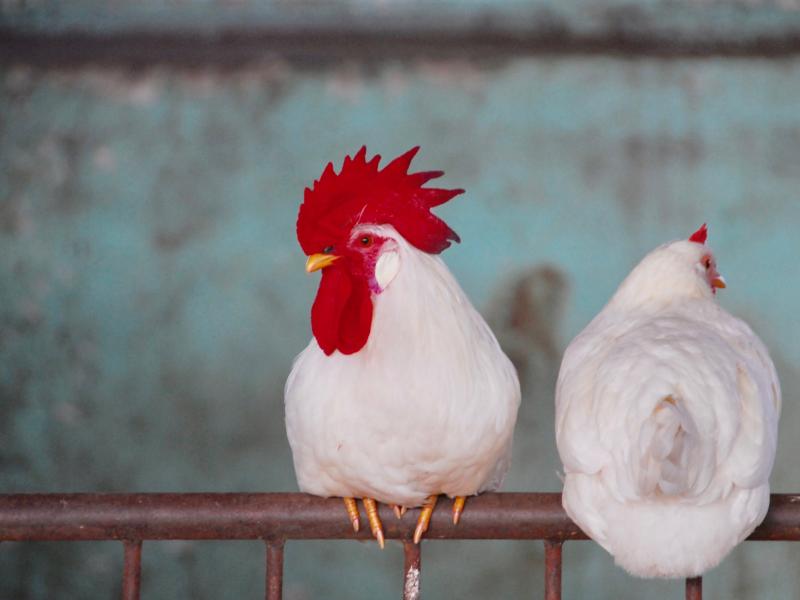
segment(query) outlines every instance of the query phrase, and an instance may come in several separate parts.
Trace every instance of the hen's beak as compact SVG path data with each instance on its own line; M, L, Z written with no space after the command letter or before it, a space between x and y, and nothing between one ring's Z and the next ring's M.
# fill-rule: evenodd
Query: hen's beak
M711 281L711 286L714 288L719 288L721 289L726 288L726 281L722 275L717 274Z
M308 274L328 266L341 257L337 255L322 253L317 253L309 256L307 260L305 268Z

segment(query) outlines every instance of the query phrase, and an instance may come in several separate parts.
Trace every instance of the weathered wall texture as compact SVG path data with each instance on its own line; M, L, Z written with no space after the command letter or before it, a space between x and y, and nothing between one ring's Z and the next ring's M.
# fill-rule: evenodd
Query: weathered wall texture
M302 191L332 158L337 162L363 144L389 158L419 143L418 169L445 169L444 184L468 189L466 194L439 211L464 240L443 256L517 363L525 391L508 490L544 490L559 488L552 426L554 382L563 348L602 306L635 261L660 242L686 236L707 220L720 268L730 283L719 299L726 308L748 320L770 347L784 385L785 404L774 490L798 491L800 355L800 242L800 60L627 60L575 56L473 62L430 60L341 64L315 69L274 61L231 71L158 67L131 72L121 68L45 69L8 65L0 73L0 491L259 491L296 489L283 426L282 387L293 357L309 339L308 313L318 278L305 275L293 225ZM144 554L144 598L257 598L263 592L262 548L252 543L147 543ZM0 598L106 598L116 594L121 554L117 544L1 544ZM542 545L535 543L426 543L424 586L428 598L526 597L541 586ZM402 559L398 545L379 553L373 544L300 542L287 545L286 599L397 597ZM800 590L796 546L747 543L707 577L707 598L791 598ZM565 598L658 598L681 595L682 582L640 582L624 575L603 551L589 543L573 543L565 548Z

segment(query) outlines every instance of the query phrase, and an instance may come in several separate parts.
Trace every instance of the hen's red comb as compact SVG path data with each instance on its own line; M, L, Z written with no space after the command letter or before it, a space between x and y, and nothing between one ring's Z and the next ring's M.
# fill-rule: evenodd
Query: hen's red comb
M297 222L297 237L304 252L309 255L346 240L354 226L359 223L384 224L392 225L410 243L419 249L429 253L438 253L450 246L451 241L460 241L458 235L443 221L431 213L430 209L446 202L465 190L459 189L422 188L425 183L442 175L443 171L431 171L408 174L408 167L420 147L415 147L393 160L382 169L378 168L380 156L376 155L367 161L365 145L354 157L346 156L339 174L335 173L333 164L329 163L311 189L306 187Z
M705 244L707 238L708 230L707 225L705 222L702 226L689 237L689 241L696 242L701 244Z

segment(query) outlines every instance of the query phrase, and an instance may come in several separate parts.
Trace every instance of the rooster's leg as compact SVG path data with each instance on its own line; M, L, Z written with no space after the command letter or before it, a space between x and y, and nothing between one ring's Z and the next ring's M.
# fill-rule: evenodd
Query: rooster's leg
M379 517L377 509L377 504L375 500L370 498L362 498L366 510L371 531L382 549L384 548L384 534L382 524Z
M418 544L421 540L422 536L427 530L429 526L430 520L438 498L438 495L431 495L425 500L420 513L414 535L414 543Z
M457 496L454 500L452 511L453 524L457 525L459 521L465 505L466 500L466 496Z
M397 519L401 519L406 512L407 511L407 507L398 505L394 504L396 505L392 505L393 510L395 515Z
M358 533L360 525L359 518L359 513L357 505L355 498L349 497L344 497L343 499L347 513L348 515L354 531Z

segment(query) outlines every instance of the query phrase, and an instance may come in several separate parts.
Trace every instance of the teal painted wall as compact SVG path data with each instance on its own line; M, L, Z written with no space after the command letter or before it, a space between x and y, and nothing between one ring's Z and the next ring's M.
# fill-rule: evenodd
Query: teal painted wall
M770 347L784 385L785 405L774 482L775 491L800 491L798 427L800 250L800 59L693 59L668 61L556 56L484 62L425 60L302 68L278 60L235 70L155 68L131 72L118 68L41 69L6 64L0 73L0 491L259 491L296 489L283 426L282 387L293 357L310 338L308 313L318 279L306 275L293 227L302 191L326 165L363 144L389 158L419 143L418 169L445 169L444 185L467 188L467 193L439 211L464 240L443 256L520 369L525 391L508 490L556 490L559 484L552 428L552 392L561 352L643 254L663 241L687 235L707 220L721 269L730 285L719 297L725 307L748 320ZM262 546L256 543L146 543L143 598L257 598L263 593ZM104 598L117 594L121 550L117 544L0 544L0 598ZM524 597L541 588L542 550L539 543L426 543L423 587L428 598ZM396 597L400 586L401 549L348 542L298 542L287 545L286 599ZM788 598L798 596L800 555L793 545L747 543L707 577L706 598ZM631 580L591 543L573 543L565 549L565 598L658 598L681 595L682 584Z

